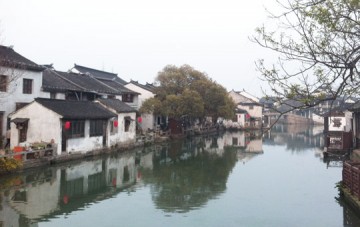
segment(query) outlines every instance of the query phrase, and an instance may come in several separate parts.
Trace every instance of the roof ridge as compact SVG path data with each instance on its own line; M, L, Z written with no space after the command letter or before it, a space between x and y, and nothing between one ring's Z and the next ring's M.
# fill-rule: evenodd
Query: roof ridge
M53 72L55 73L53 74L55 74L66 81L84 90L85 91L87 91L87 89L68 79L59 74L56 70L54 70L48 69ZM64 72L62 73L66 73L68 72Z
M116 92L117 92L119 91L114 88L110 86L98 79L92 76L90 77L94 79L95 79L95 80L109 88Z
M76 64L74 64L76 69L77 66L80 67L87 69L93 70L99 72L107 73L108 74L112 74L117 76L118 74L117 73L113 73L101 70L88 67Z

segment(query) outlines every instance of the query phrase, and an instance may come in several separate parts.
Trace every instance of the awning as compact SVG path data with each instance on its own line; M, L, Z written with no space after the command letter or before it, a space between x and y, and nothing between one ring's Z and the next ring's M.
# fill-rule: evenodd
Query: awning
M15 123L16 124L20 124L18 123L22 124L20 123L25 123L29 121L29 118L17 118L13 119L10 121Z

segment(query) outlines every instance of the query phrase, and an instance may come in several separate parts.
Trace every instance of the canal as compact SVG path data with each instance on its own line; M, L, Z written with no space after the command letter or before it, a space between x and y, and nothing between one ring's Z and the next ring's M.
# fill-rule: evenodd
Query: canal
M336 183L341 180L342 162L335 160L324 160L322 153L323 140L321 127L293 126L278 125L263 135L259 132L226 132L222 134L176 141L168 144L156 145L123 153L118 153L29 171L0 178L0 227L7 226L104 226L251 226L308 226L360 226L359 214L354 213L339 197Z

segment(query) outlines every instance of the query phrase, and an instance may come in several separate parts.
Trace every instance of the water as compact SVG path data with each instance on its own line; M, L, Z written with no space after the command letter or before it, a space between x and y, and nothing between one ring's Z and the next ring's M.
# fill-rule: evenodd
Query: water
M123 154L117 154L40 169L33 170L23 174L0 178L0 226L192 226L352 226L360 226L360 219L339 197L335 184L341 180L342 162L335 160L324 161L321 148L323 145L322 128L279 126L262 136L259 132L227 132L219 136L200 137L159 146L148 147Z

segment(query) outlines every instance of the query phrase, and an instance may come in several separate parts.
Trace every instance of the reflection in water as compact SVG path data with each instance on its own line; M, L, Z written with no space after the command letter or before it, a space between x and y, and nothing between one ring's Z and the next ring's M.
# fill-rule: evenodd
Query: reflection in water
M319 148L323 149L324 146L323 127L324 126L318 125L310 127L305 124L291 124L287 125L279 124L271 128L268 132L264 134L264 143L268 145L286 145L288 150L297 152L299 151L303 151L309 148Z
M152 196L157 207L168 212L185 212L191 209L200 207L205 204L208 200L215 198L226 189L226 184L229 173L235 165L236 159L236 153L226 150L220 154L216 152L205 152L204 141L191 140L176 143L167 149L163 149L154 159L154 169L150 171L143 170L144 184L151 184ZM188 147L187 151L183 151L184 147ZM166 159L166 162L161 161Z
M79 210L85 210L101 201L114 199L121 192L133 193L140 188L149 188L152 200L156 208L167 213L185 213L195 209L204 209L210 200L219 199L227 190L228 179L238 161L245 164L264 154L263 143L270 146L283 145L293 152L297 152L310 148L322 147L323 141L321 134L322 128L306 128L278 126L264 135L259 131L239 132L229 132L219 135L181 140L168 144L151 146L124 154L113 154L109 156L55 166L43 169L34 170L21 174L0 178L0 226L33 226L40 222L51 221L62 215L72 214ZM339 198L339 202L344 208L344 223L359 223L358 217L350 212L348 207Z
M1 182L0 194L1 208L0 222L5 226L30 226L33 222L43 221L54 217L57 215L70 213L77 210L84 209L89 204L109 198L115 194L135 184L137 179L136 178L135 153L118 156L113 156L102 159L78 162L74 164L68 164L56 167L50 167L45 170L40 170L4 178Z

